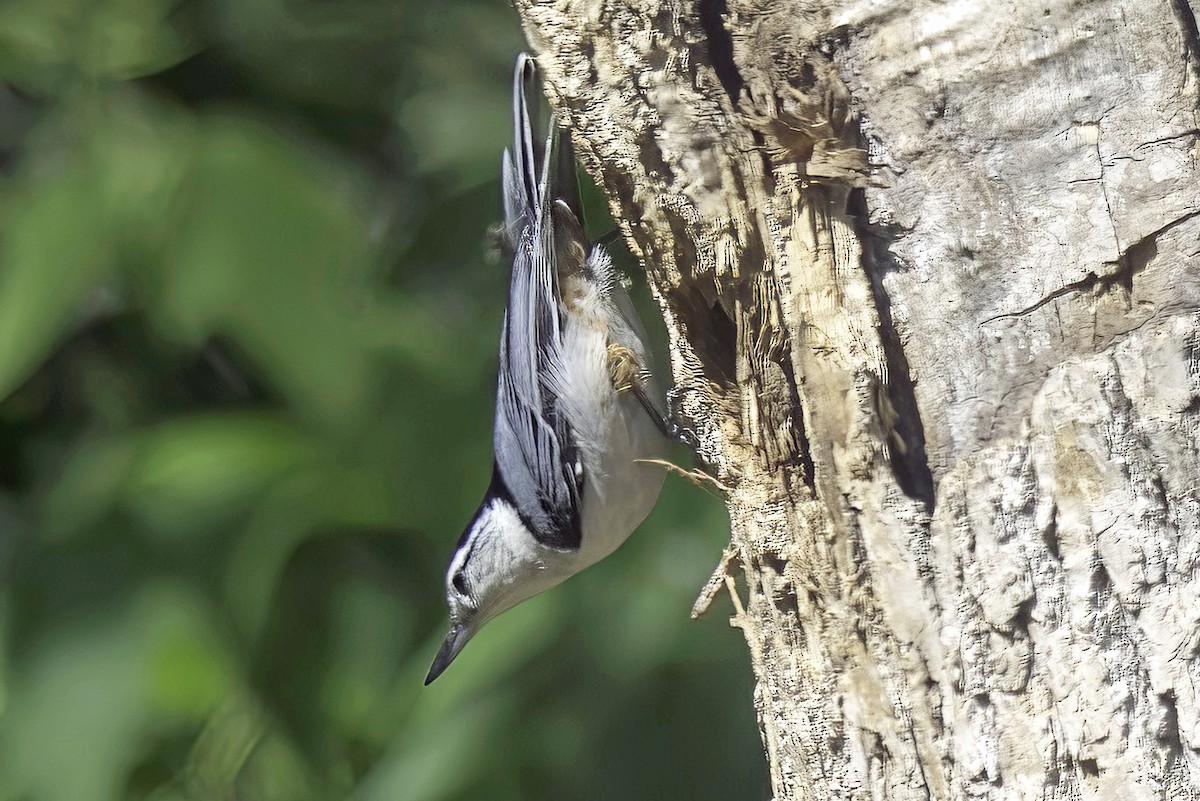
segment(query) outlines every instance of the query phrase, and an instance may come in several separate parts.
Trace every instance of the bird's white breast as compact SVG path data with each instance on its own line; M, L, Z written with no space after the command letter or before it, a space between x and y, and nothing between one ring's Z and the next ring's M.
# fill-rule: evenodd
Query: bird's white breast
M644 344L617 312L609 293L624 291L588 283L566 316L563 344L562 384L559 390L559 402L566 413L581 451L585 474L582 507L582 540L579 556L580 568L602 559L618 547L653 509L666 473L661 465L641 464L637 460L662 458L667 444L652 419L630 391L618 393L613 386L607 363L607 350L610 343L626 346L644 366L649 358ZM646 387L652 393L658 393L656 388Z

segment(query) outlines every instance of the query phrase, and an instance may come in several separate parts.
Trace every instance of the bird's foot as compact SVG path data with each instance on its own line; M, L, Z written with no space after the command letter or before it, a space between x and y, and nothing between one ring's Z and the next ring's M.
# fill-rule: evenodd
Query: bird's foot
M641 370L636 357L631 350L624 346L616 343L608 344L607 353L607 361L610 377L615 390L620 393L626 392L640 388L640 376Z

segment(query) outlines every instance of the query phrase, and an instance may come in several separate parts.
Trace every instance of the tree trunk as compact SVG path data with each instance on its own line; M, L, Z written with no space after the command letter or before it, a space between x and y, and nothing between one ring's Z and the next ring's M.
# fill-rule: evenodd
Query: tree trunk
M778 799L1175 799L1200 795L1200 361L1200 122L1196 116L1200 38L1188 0L1127 0L910 3L897 0L518 1L528 35L586 167L603 185L630 245L645 264L667 322L679 416L699 434L699 455L727 492L733 544L712 585L730 588L758 681L754 699Z

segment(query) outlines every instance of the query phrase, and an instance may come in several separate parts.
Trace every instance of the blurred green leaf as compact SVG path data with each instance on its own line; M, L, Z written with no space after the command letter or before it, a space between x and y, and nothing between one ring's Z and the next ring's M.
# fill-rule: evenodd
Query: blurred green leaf
M0 249L0 399L8 395L46 358L93 293L97 282L114 267L114 233L105 208L96 204L96 188L86 175L69 172L51 177L20 195L19 202L6 198L6 228Z
M141 434L122 492L125 504L146 523L149 530L171 535L194 532L224 520L258 497L269 486L317 459L318 449L299 432L281 421L263 415L243 416L226 415L218 417L178 420L160 425Z
M176 2L171 0L9 0L0 7L0 76L42 91L59 91L75 78L127 79L159 71L178 62L187 54L189 47L169 19Z
M46 633L25 662L12 676L13 699L0 726L0 748L6 769L0 774L0 795L60 801L99 801L114 798L142 749L149 725L196 728L200 716L211 710L230 683L231 662L210 621L204 603L180 586L148 585L133 602L113 614L80 621ZM184 674L163 675L164 662L177 658L182 648L195 656Z
M120 489L127 475L134 453L133 444L124 439L111 437L81 439L72 455L66 462L57 480L41 500L40 505L43 537L51 542L70 539L97 527L118 502Z
M424 154L419 167L424 171L436 173L441 180L450 180L452 188L463 189L495 180L497 156L507 142L506 134L511 125L509 99L481 90L453 90L446 87L436 87L409 99L401 109L399 122ZM480 148L480 137L485 137L490 147ZM472 124L465 125L460 121L470 119Z
M347 0L333 5L317 0L260 0L253 2L227 0L213 4L220 12L218 17L226 46L247 68L247 72L268 85L271 91L337 108L345 113L379 101L395 79L397 61L405 51L404 37L411 34L411 15L402 3L379 0Z
M475 699L472 704L456 709L454 714L429 722L424 727L410 731L409 735L397 742L389 753L385 754L354 796L354 801L386 801L400 797L410 801L435 801L456 797L474 782L473 771L462 770L463 756L488 752L489 741L503 735L503 727L512 714L500 695L487 698Z
M214 332L231 336L267 371L296 407L330 424L344 425L357 423L368 406L370 356L361 343L380 338L371 329L382 321L370 312L372 300L353 276L373 268L368 242L350 182L338 183L327 165L254 123L229 119L212 121L203 138L185 192L185 202L165 260L172 266L154 312L160 326L172 335L197 344Z
M192 799L225 798L235 794L239 776L255 750L261 743L268 726L266 712L241 688L234 688L214 711L191 747L182 770L171 784L161 787L152 797L157 801L188 798Z

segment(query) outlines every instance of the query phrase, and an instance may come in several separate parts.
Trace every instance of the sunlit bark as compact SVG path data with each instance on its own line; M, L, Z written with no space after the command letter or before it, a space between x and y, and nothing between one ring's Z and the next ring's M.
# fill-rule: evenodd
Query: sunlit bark
M518 2L529 38L544 68L550 92L658 293L670 335L681 418L698 432L703 462L729 493L736 624L744 631L757 681L755 700L777 799L1194 798L1200 780L1200 379L1200 190L1196 20L1186 0L909 3L898 1Z

